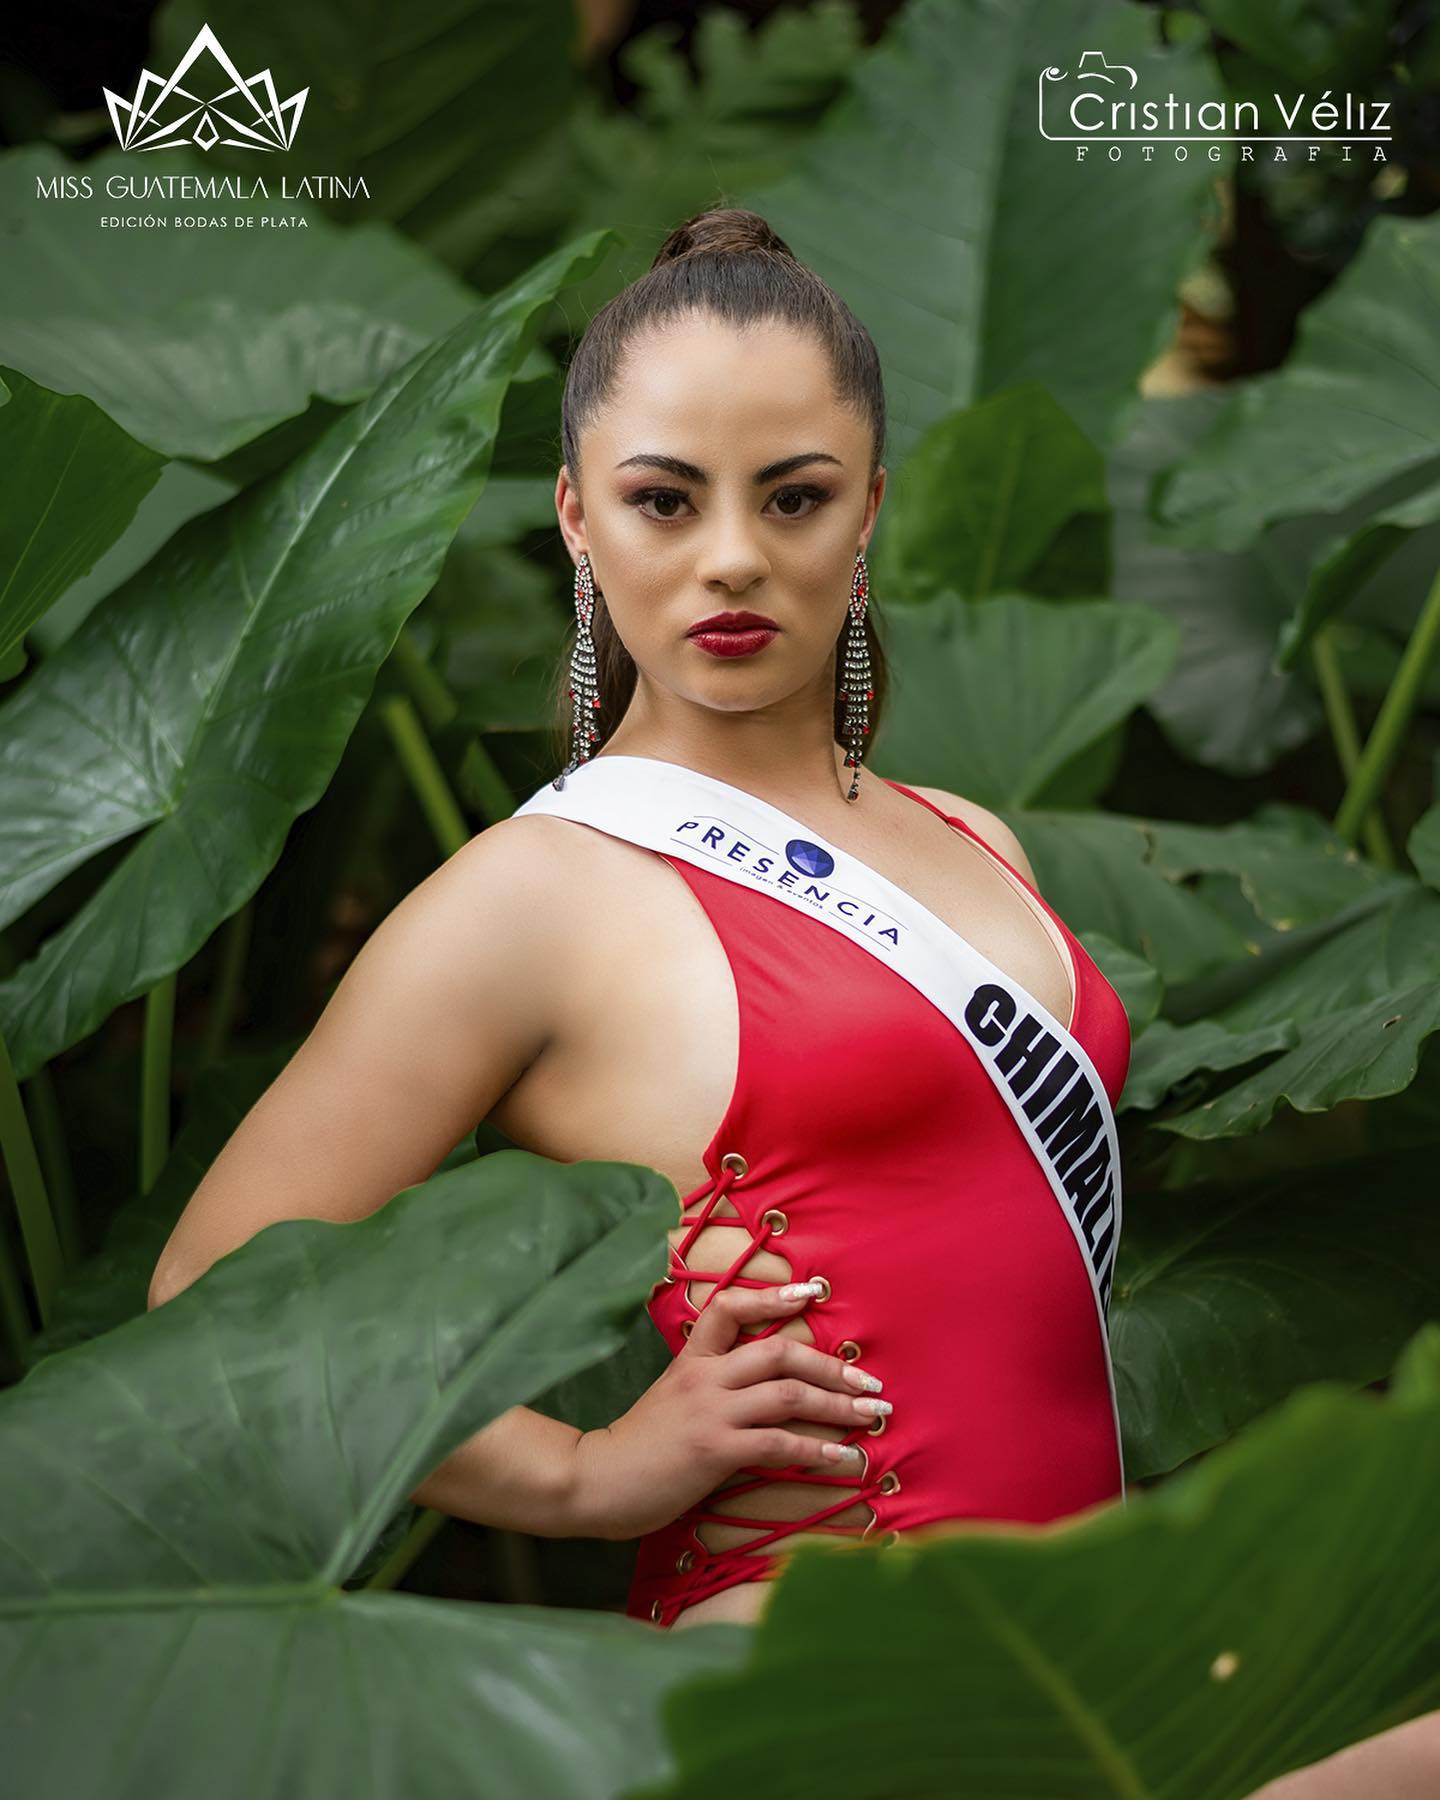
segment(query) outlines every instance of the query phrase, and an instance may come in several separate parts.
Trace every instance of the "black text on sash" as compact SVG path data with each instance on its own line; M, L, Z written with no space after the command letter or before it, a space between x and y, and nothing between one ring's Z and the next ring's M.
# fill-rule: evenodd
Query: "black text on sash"
M1045 1156L1079 1226L1107 1314L1112 1272L1115 1223L1116 1175L1106 1123L1108 1096L1096 1092L1090 1076L1033 1013L1021 1009L1012 993L995 983L977 985L965 1009L966 1024L1033 1126Z

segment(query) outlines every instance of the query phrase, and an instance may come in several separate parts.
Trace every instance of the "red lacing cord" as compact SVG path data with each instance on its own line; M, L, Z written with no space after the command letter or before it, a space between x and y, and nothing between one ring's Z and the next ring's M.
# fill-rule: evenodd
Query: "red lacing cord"
M745 1466L736 1472L755 1478L722 1490L730 1498L777 1481L848 1488L847 1496L800 1519L776 1520L701 1510L689 1515L693 1524L712 1522L745 1528L765 1527L766 1534L725 1550L702 1552L710 1566L700 1581L686 1588L686 1606L734 1584L736 1567L757 1568L763 1574L774 1568L780 1557L761 1553L763 1546L820 1524L824 1520L883 1491L877 1481L860 1486L843 1474L821 1474L803 1465L790 1464L776 1469ZM733 1166L725 1166L712 1184L703 1182L683 1198L681 1224L691 1227L679 1245L671 1247L672 1278L682 1282L711 1281L716 1285L696 1312L702 1312L714 1295L729 1285L768 1287L775 1285L772 1279L742 1275L738 1272L776 1233L762 1218L760 1229L725 1272L687 1268L684 1258L718 1204L739 1177ZM823 1531L844 1536L863 1536L875 1523L874 1518L863 1526L820 1525ZM786 1322L779 1318L763 1329L745 1334L747 1340L771 1336ZM696 1219L687 1218L688 1209L708 1185L712 1188ZM858 1424L838 1442L849 1443L856 1435L869 1434L869 1428Z

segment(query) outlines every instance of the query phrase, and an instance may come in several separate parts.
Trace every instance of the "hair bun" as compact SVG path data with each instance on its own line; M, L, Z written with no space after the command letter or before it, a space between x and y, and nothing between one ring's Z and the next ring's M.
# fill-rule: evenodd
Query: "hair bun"
M776 254L795 260L790 248L760 215L744 209L729 207L718 207L696 214L671 231L654 258L652 268L698 252L732 253L758 252Z

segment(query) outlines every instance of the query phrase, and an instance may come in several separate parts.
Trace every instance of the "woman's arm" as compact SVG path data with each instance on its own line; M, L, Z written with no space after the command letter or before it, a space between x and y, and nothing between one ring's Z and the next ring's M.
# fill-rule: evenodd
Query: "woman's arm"
M526 818L501 822L474 838L407 896L376 929L342 979L305 1043L247 1114L191 1196L152 1273L147 1304L163 1304L263 1227L292 1216L353 1222L376 1211L400 1190L424 1181L545 1048L556 1023L567 885L556 879L556 822ZM512 1408L466 1442L410 1497L417 1503L479 1522L523 1528L538 1535L590 1535L577 1492L577 1429L523 1407Z

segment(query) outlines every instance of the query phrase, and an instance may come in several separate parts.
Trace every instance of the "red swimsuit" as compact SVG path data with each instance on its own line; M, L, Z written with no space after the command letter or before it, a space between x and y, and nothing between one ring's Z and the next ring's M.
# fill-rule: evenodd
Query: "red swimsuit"
M667 854L703 906L728 956L737 991L740 1031L737 1081L724 1117L702 1159L710 1177L683 1199L687 1236L648 1311L674 1353L698 1311L679 1276L725 1285L775 1286L738 1270L763 1246L789 1261L796 1281L823 1275L830 1290L801 1309L819 1347L880 1374L894 1413L846 1434L867 1453L861 1474L801 1466L742 1471L755 1479L724 1489L726 1501L775 1480L814 1483L817 1506L801 1520L710 1512L703 1502L642 1539L627 1613L668 1626L685 1607L738 1583L772 1578L782 1566L783 1538L802 1530L895 1540L893 1535L955 1519L1049 1522L1124 1493L1104 1333L1083 1254L1050 1185L975 1051L936 1005L863 948L773 899ZM897 782L889 783L967 834L1017 879L1060 930L1072 958L1075 996L1069 1031L1091 1060L1113 1106L1125 1081L1130 1051L1129 1023L1118 995L1048 903L972 829ZM723 1194L739 1213L714 1220L748 1230L751 1240L727 1270L698 1269L682 1260ZM694 1528L705 1521L769 1528L767 1535L722 1552L707 1549ZM865 1501L877 1516L868 1527L826 1525L825 1518Z

